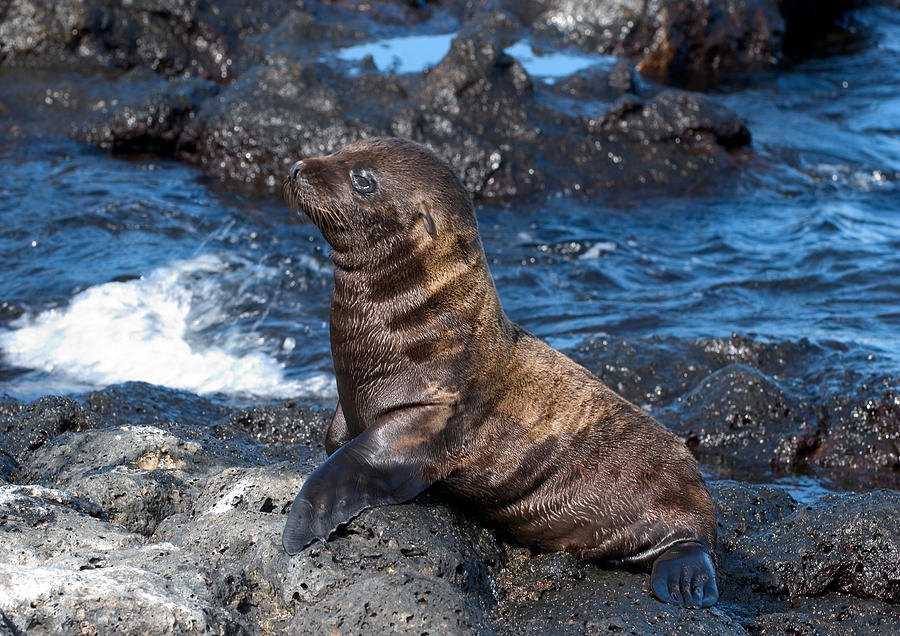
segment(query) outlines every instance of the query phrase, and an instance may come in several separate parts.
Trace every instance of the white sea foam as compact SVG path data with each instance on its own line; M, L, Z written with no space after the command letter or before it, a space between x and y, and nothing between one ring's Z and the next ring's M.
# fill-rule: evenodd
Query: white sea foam
M595 243L579 256L580 259L596 259L601 258L604 254L615 250L617 247L616 243L609 241L600 241L602 242Z
M220 393L274 397L328 397L336 393L332 376L319 372L303 382L286 379L283 364L264 352L231 350L231 346L202 348L188 343L185 336L223 318L191 314L192 305L210 306L218 293L215 287L228 265L215 255L203 255L162 267L139 279L125 282L111 282L89 288L75 295L67 306L20 318L9 331L0 331L0 346L9 363L77 380L88 385L101 386L129 381L141 381L201 393ZM228 337L227 341L240 342L240 337Z

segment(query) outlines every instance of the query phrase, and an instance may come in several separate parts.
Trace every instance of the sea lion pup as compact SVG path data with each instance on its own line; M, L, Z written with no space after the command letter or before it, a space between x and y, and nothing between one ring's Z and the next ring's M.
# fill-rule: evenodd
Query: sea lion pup
M407 501L434 483L525 545L544 552L560 550L621 565L652 566L651 586L658 599L691 607L710 607L719 597L710 553L716 542L715 510L695 461L681 440L639 409L616 394L591 373L509 320L502 310L480 241L472 201L450 167L422 145L402 139L376 138L351 144L332 154L296 162L282 189L289 206L308 215L330 244L335 276L330 315L331 345L339 399L325 442L329 458L307 478L289 513L283 535L284 550L294 555L316 539L327 540L332 531L366 508Z

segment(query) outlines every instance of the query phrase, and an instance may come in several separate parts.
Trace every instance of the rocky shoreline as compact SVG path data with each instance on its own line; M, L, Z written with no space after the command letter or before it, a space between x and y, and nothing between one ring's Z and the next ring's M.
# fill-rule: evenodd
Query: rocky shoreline
M720 603L709 611L684 610L659 603L649 593L646 573L615 571L562 554L532 554L441 499L439 493L426 494L408 504L366 511L330 540L290 559L280 548L280 534L289 505L306 476L324 458L323 439L329 413L294 403L240 409L187 393L136 383L115 386L78 398L46 397L26 405L7 398L0 403L0 528L1 534L0 622L9 633L391 633L595 633L608 630L635 633L888 633L900 622L900 493L897 489L900 425L896 380L882 397L836 408L813 404L820 444L788 464L780 463L796 435L766 390L755 396L754 383L717 381L738 371L775 383L766 361L783 360L783 346L734 339L691 343L689 349L707 354L687 363L706 379L686 399L669 401L683 416L679 431L705 448L703 468L715 471L728 462L772 477L812 469L823 479L854 476L857 487L880 481L894 488L798 493L783 485L716 479L709 482L718 508ZM641 343L610 343L573 353L632 399L641 400L642 386L657 380L645 367L616 365L632 383L616 382L596 359ZM706 430L692 433L695 396L716 385L716 396L703 398ZM830 398L828 404L859 401ZM848 474L845 462L857 458Z
M638 10L628 2L506 2L494 0L429 2L273 2L261 13L236 3L214 8L200 3L137 2L130 5L74 0L62 6L53 2L13 2L0 21L0 66L11 72L68 71L77 75L55 79L50 88L5 105L13 114L27 117L35 108L46 116L64 116L74 137L119 154L153 153L178 158L226 181L273 188L298 156L316 155L368 135L389 134L425 142L449 160L475 198L496 201L562 189L587 196L612 189L656 186L689 189L748 161L749 131L737 115L710 96L677 88L712 81L718 73L758 69L783 60L791 16L803 2L722 2L698 11L691 3L654 2ZM406 74L379 73L371 58L345 63L334 57L335 50L363 40L455 32L450 50L432 69ZM505 48L514 42L622 56L611 68L590 68L558 82L536 82ZM846 2L819 4L815 15L836 15ZM90 78L98 74L115 77L110 86Z
M666 188L668 192L692 191L753 161L750 132L738 116L711 95L684 89L714 85L722 76L774 67L802 50L800 42L860 37L835 25L842 12L860 3L846 0L815 3L815 11L803 0L718 0L709 3L572 0L548 2L500 0L389 1L373 3L316 0L271 2L261 11L238 3L152 2L117 3L86 0L59 2L12 2L0 18L0 67L17 80L49 72L45 90L28 89L3 106L16 118L60 119L73 137L120 155L156 154L182 160L230 184L275 189L297 156L315 156L363 137L386 134L422 141L448 159L476 200L493 201L561 191L588 196L619 190ZM334 53L359 42L448 32L455 35L449 51L431 69L399 74L377 68L370 54L359 61L341 61ZM554 82L536 81L507 49L517 42L551 50L562 47L590 55L618 55L614 64L595 66Z

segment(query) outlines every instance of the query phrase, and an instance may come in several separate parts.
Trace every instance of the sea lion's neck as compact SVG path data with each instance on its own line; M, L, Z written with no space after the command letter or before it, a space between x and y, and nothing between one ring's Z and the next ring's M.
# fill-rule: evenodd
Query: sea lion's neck
M472 235L443 237L431 244L415 244L399 241L388 249L382 247L360 259L357 255L332 252L335 280L331 310L331 326L332 352L335 357L352 349L357 354L371 350L392 351L398 365L429 363L438 358L452 357L462 359L483 354L489 358L498 341L508 338L511 324L502 310L480 241L476 233Z

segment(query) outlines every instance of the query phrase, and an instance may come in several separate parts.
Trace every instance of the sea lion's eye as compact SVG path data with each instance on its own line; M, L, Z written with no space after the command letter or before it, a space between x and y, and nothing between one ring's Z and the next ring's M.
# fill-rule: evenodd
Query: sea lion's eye
M368 170L355 170L350 172L351 184L356 191L362 194L369 194L373 192L377 189L377 183L373 175Z

